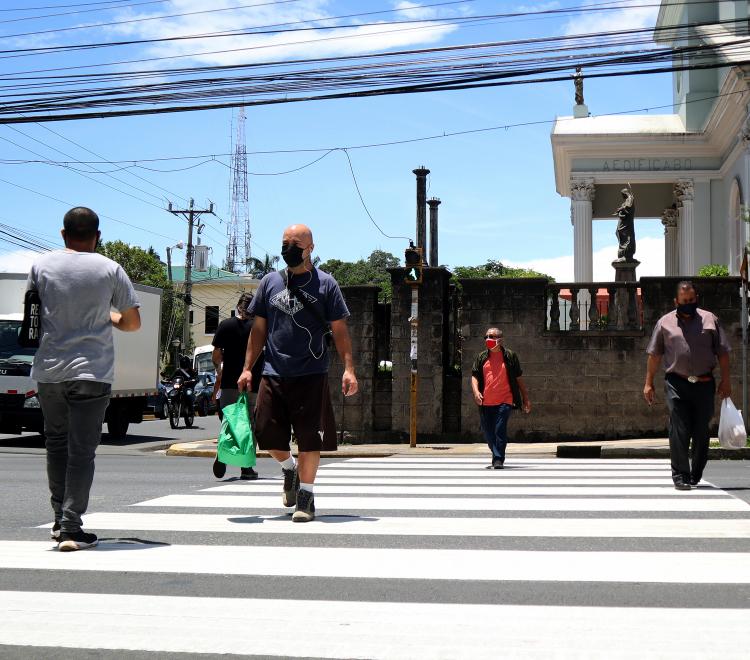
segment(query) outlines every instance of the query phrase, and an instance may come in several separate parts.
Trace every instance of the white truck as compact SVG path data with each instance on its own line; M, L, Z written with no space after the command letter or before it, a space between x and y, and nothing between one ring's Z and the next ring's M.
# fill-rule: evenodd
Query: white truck
M105 418L109 435L119 440L125 437L130 423L142 422L147 396L158 395L160 322L162 290L140 285L135 285L141 305L140 311L142 324L140 331L129 333L113 330L115 353L115 379L112 389L112 395ZM37 395L37 385L30 375L35 349L22 348L17 342L23 315L23 303L28 273L0 273L0 433L20 433L23 429L42 433L43 419Z

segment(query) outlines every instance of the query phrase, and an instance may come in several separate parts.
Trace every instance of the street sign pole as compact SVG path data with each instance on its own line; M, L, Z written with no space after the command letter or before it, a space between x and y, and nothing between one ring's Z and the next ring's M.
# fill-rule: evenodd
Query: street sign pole
M417 444L417 408L418 374L417 370L418 356L418 303L419 299L418 292L419 286L413 285L411 291L411 305L410 326L411 330L410 351L411 374L410 383L410 447L415 448Z
M748 253L746 245L743 249L743 256L742 265L740 270L742 282L741 291L742 301L741 299L742 347L742 413L746 428L748 420L748 385L747 380L748 358L747 352L748 336L748 308L747 304L748 286Z

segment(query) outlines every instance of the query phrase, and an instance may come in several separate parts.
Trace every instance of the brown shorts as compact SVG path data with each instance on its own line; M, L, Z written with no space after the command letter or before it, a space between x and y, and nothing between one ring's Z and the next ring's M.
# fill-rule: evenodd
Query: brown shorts
M262 376L256 403L254 431L258 447L264 450L290 451L290 432L294 432L300 452L335 451L337 447L334 415L330 397L327 373L289 378Z

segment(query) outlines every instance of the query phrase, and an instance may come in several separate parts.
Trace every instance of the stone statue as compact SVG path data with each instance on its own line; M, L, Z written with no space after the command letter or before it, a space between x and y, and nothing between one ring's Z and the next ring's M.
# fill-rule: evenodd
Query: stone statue
M634 227L635 211L635 199L631 188L629 187L621 190L623 201L621 205L613 215L617 216L619 220L616 231L616 235L619 243L618 252L618 262L633 262L636 249L636 244Z
M583 80L582 69L580 66L576 68L576 72L574 77L575 93L575 103L580 106L586 104L584 103L583 86Z

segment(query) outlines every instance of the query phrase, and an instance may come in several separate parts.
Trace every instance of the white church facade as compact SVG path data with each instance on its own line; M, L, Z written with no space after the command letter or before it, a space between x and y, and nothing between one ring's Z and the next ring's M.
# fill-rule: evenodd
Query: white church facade
M622 201L620 190L629 183L636 198L636 218L661 218L665 231L665 275L670 276L693 276L705 264L727 264L730 274L738 273L748 234L745 209L750 205L750 66L741 63L750 61L748 2L695 3L670 0L662 2L655 33L656 42L672 48L684 45L707 44L715 47L721 67L674 72L672 76L674 106L672 114L589 116L585 105L577 105L573 117L559 117L551 133L557 193L570 198L574 243L574 275L576 283L593 281L592 221L611 218ZM675 40L677 25L716 23L691 28L687 39ZM676 67L689 59L675 59Z

